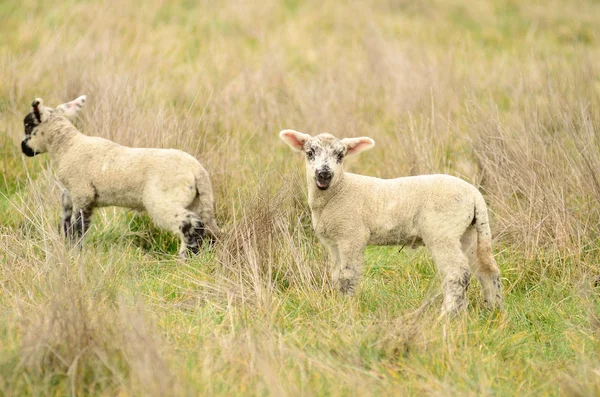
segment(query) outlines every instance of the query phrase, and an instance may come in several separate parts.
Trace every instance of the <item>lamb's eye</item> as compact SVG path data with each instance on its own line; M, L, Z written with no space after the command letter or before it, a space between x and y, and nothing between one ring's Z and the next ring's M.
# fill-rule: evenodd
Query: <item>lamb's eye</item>
M341 163L344 157L344 154L343 153L339 153L337 156L337 162L340 163Z
M314 158L314 154L315 154L313 149L309 149L306 153L307 158L310 160L312 160Z

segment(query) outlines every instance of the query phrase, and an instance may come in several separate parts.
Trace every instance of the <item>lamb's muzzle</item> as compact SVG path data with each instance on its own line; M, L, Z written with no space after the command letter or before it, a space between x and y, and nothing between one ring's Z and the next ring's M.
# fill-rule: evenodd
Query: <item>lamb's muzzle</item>
M492 255L491 235L486 205L481 193L472 185L458 178L447 175L426 175L386 180L343 172L343 160L345 156L357 154L374 147L374 141L367 137L338 139L328 133L312 136L292 130L282 130L279 135L294 151L304 152L308 190L308 202L311 209L313 227L320 241L328 250L332 264L331 278L343 293L354 294L362 270L364 258L363 252L366 245L390 245L427 246L443 278L444 303L441 310L445 314L458 312L467 306L466 293L469 286L471 272L475 273L481 284L486 307L500 307L502 300L499 269Z
M35 156L36 155L40 153L36 152L27 145L27 144L30 139L29 137L27 138L25 138L21 143L21 147L22 151L26 156L31 157Z
M315 174L315 179L317 187L321 190L326 190L329 186L333 178L333 173L326 167L325 167L320 170L317 170Z

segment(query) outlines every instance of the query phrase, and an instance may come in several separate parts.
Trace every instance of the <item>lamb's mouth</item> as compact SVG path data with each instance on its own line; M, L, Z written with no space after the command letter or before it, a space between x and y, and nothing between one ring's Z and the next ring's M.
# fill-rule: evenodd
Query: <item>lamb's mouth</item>
M316 180L315 178L317 188L321 190L325 190L329 188L331 181L331 179L327 180L323 180L317 177Z
M25 138L22 142L21 147L24 154L29 157L32 157L38 154L39 153L35 151L30 147L27 144L30 138Z

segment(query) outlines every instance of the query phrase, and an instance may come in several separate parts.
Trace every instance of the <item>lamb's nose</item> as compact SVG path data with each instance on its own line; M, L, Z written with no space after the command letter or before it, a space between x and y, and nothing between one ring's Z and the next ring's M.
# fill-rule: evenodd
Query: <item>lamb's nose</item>
M331 180L333 176L332 172L328 171L320 171L318 174L318 178L325 181Z

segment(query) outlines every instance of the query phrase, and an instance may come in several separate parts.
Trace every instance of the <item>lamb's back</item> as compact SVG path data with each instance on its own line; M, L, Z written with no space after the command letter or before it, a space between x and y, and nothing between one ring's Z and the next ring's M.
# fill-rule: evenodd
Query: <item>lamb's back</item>
M391 236L400 236L407 239L422 238L438 225L442 229L446 224L452 226L458 222L464 223L467 218L473 216L474 202L474 195L479 193L475 187L462 179L448 175L438 174L404 177L392 179L383 179L353 174L347 174L352 199L345 201L347 206L355 206L354 210L346 207L345 212L355 210L357 216L370 230L373 239L383 241L396 238Z

